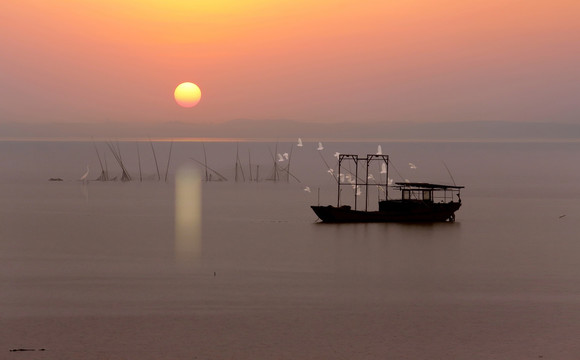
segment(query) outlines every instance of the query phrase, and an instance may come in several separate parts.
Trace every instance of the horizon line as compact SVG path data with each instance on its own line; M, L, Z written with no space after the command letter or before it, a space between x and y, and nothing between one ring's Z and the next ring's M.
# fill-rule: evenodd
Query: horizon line
M110 137L0 137L0 142L108 142L112 141L127 142L188 142L192 143L213 142L229 143L240 142L284 142L282 143L296 142L299 137L287 138L277 138L273 137L255 138L210 137L118 137L114 138ZM517 143L580 143L580 138L458 138L429 139L421 138L393 139L394 138L317 138L301 137L302 141L308 143L326 142L331 143L350 143L354 142L367 143L377 142L406 143Z

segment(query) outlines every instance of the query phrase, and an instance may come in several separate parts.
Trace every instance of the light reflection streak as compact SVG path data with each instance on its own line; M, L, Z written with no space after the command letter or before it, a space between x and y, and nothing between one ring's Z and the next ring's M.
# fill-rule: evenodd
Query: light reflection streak
M194 168L190 166L183 166L177 171L175 189L175 249L176 259L178 263L183 264L195 263L201 253L201 241L202 227L201 216L202 206L201 177L198 171Z

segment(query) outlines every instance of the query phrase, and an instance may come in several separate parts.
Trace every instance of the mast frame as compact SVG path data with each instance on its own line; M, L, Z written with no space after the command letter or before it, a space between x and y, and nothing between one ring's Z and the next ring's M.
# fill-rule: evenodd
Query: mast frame
M357 210L358 201L357 200L358 197L357 192L360 186L364 187L365 197L365 211L368 211L368 204L369 186L374 186L378 188L384 187L385 195L385 200L388 199L389 166L389 155L377 154L367 154L366 157L360 157L354 154L339 154L338 159L338 173L336 177L337 183L337 207L340 207L341 195L342 186L354 186L354 209ZM384 163L385 165L386 171L384 183L382 181L382 175L377 182L375 178L375 183L369 184L369 168L372 162ZM343 161L350 161L355 164L354 185L353 183L342 181L342 175ZM359 162L364 164L366 169L364 181L360 181L358 174L359 166ZM380 191L379 193L379 202L380 200Z

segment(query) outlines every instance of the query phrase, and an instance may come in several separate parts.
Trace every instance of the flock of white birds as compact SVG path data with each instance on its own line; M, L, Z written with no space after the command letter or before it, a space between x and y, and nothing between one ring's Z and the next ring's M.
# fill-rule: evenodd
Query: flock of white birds
M352 184L353 189L356 190L356 194L357 196L361 195L360 185L357 185L356 179L350 174L346 174L340 173L337 177L333 168L329 167L325 160L322 158L328 168L327 172L336 180L342 183L348 183ZM278 161L282 162L289 159L288 153L279 154L278 155ZM379 174L387 174L387 167L385 163L381 163L381 169ZM324 146L322 142L318 142L317 151L324 151ZM372 174L367 175L369 180L376 183L376 177ZM304 146L302 139L298 137L297 146L300 148ZM381 145L378 145L376 154L381 155L383 154ZM409 168L416 171L417 167L414 163L409 163ZM392 185L394 180L391 178L387 178L387 185ZM311 189L309 186L305 186L304 191L310 193L311 193ZM337 159L340 157L340 153L335 151L334 155ZM379 186L379 189L384 190L383 188ZM405 179L406 183L410 180Z

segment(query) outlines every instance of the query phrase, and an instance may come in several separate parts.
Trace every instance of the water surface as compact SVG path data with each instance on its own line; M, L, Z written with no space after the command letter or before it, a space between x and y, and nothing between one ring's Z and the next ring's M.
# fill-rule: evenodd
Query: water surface
M454 180L466 187L456 223L420 224L319 224L309 205L317 203L319 187L321 203L335 203L336 187L312 142L299 149L285 143L206 143L207 162L231 181L203 183L202 235L196 251L187 251L175 236L174 175L178 167L204 157L200 143L175 143L167 182L163 182L169 143L157 143L161 180L78 183L88 163L94 179L100 170L92 143L2 142L0 146L0 348L6 358L35 359L326 359L445 358L497 359L574 358L580 351L576 334L580 333L580 243L576 240L580 222L580 172L571 165L580 155L579 143L406 143L382 144L383 152L391 154L399 174L412 180L451 181L442 161L451 169ZM266 181L273 168L273 154L293 151L291 170L301 182ZM327 143L322 156L333 167L333 152L374 153L377 143ZM249 180L248 164L260 165L261 182L233 182L236 146ZM124 161L134 178L139 178L135 143L120 143ZM154 161L141 143L142 173L157 177ZM8 352L17 348L47 349L41 352ZM107 160L111 173L118 172L110 154ZM63 182L48 182L48 177L63 177ZM415 173L407 166L408 161L418 165Z

